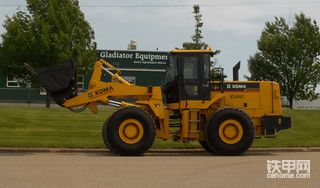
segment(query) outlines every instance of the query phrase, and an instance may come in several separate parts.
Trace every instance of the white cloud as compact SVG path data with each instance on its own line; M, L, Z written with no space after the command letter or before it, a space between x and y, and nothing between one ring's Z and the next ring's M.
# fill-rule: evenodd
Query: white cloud
M196 4L200 4L200 10L203 16L202 20L205 24L206 29L213 31L223 32L230 31L243 35L250 35L257 32L260 33L263 28L266 21L270 21L274 19L274 16L285 16L291 13L298 13L303 10L306 14L311 13L310 17L315 16L319 18L318 12L314 5L320 5L320 4L303 4L287 3L292 1L256 1L245 0L239 1L233 0L226 1L219 0L214 1L210 0L186 1L131 1L125 0L127 1L107 1L109 6L121 5L132 6L161 5L174 5L187 6L185 7L118 7L108 8L104 7L98 8L83 8L86 14L98 16L104 20L112 20L129 26L134 25L137 27L141 27L151 25L158 27L162 26L164 31L167 27L176 29L179 28L187 28L194 25L194 20L192 12L192 5ZM106 1L96 0L80 0L80 5L106 5ZM208 5L217 5L215 6L206 6Z
M157 46L161 50L170 50L176 47L181 47L182 43L187 41L191 41L191 35L194 34L194 27L195 23L192 6L196 4L200 4L200 9L204 25L201 29L204 37L203 41L211 45L215 49L221 49L222 53L217 57L220 61L222 66L229 70L237 61L242 60L241 71L246 73L246 60L255 53L256 48L256 43L265 25L265 21L274 21L275 16L281 16L286 18L293 14L298 14L302 11L307 16L320 22L320 16L319 11L320 5L319 0L298 1L294 0L189 0L87 0L79 0L81 9L84 13L87 20L91 25L95 31L98 48L119 49L126 49L127 46L131 39L137 39L138 50L155 50ZM5 14L11 16L16 11L16 7L0 7L0 20L3 24ZM1 0L0 4L26 4L24 0ZM140 6L160 5L160 7L142 7ZM84 7L84 5L93 5L97 7ZM4 29L1 26L0 33L4 33ZM103 7L105 6L119 6L117 7ZM179 5L179 7L173 6L167 5Z

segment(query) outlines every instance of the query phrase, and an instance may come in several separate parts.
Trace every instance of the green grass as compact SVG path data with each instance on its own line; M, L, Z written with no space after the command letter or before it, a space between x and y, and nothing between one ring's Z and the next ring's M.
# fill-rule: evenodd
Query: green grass
M104 145L101 134L103 123L112 112L112 110L100 110L100 113L94 115L88 110L81 113L73 113L68 110L61 108L37 108L15 107L0 107L0 114L2 118L0 120L0 146L27 147L103 147Z
M252 147L274 147L307 146L320 146L320 110L283 110L283 116L288 116L292 117L293 124L291 128L286 130L282 130L278 132L276 138L263 138L255 140Z
M61 108L38 108L16 107L0 107L0 147L88 147L92 148L105 147L102 138L102 128L103 124L107 118L115 109L99 109L99 114L92 114L89 109L81 113L73 113L68 110ZM270 147L293 146L320 146L320 111L302 110L283 110L284 116L291 116L293 119L293 125L291 129L283 130L278 133L277 138L264 138L255 140L253 147ZM202 147L197 143L191 143L173 142L172 140L164 141L157 138L152 148L179 148Z
M73 113L70 111L63 108L38 108L16 107L0 107L0 147L79 147L87 147L94 148L105 147L102 137L102 128L104 123L108 117L115 109L99 109L99 114L94 114L88 109L81 113ZM155 148L182 147L188 147L199 146L199 144L176 142L171 141L173 140L163 141L157 138L153 146Z

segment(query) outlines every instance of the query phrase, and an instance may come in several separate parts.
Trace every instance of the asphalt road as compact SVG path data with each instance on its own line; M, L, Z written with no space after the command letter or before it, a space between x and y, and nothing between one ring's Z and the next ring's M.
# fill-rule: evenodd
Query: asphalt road
M140 157L123 157L115 156L108 152L103 153L0 153L0 187L4 188L8 187L13 188L17 188L21 187L26 188L48 187L52 188L59 187L75 187L79 188L84 187L112 187L119 187L123 188L128 187L145 187L160 188L167 187L182 188L194 187L198 188L207 187L219 187L223 188L234 187L257 187L262 188L266 187L271 188L279 187L283 188L287 187L293 188L297 187L314 188L320 188L320 152L284 152L280 153L260 152L248 153L243 156L232 157L214 156L204 153L148 153ZM309 174L310 178L297 179L283 178L275 178L271 179L267 178L267 160L275 160L279 161L288 160L310 160L310 173L305 170L299 171ZM296 176L296 170L289 171ZM287 172L280 168L282 174Z

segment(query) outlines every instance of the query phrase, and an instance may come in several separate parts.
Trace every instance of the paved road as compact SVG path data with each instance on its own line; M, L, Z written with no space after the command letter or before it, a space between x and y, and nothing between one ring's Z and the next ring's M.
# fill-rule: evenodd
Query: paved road
M107 153L0 153L0 187L4 188L8 187L13 188L59 187L75 187L79 188L84 187L131 187L150 187L154 188L173 187L175 188L182 187L186 188L191 187L203 188L201 187L257 187L262 188L267 187L296 188L294 187L316 188L320 188L320 152L287 152L278 153L260 152L248 153L244 156L230 157L214 156L204 153L186 153L182 154L174 153L148 153L144 156L140 157L120 157ZM267 160L310 160L310 178L302 179L267 179ZM281 169L281 174L286 172Z

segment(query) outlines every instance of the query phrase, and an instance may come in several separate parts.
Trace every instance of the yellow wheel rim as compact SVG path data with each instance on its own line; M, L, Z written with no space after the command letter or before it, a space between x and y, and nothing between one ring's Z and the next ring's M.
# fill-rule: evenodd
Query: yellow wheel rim
M143 136L144 133L142 124L138 121L134 119L128 119L121 123L121 124L119 128L119 135L122 141L123 141L128 144L134 144L140 141Z
M241 125L238 121L231 119L223 122L219 128L219 135L220 137L225 143L230 144L234 144L238 142L239 142L243 135L243 129Z

